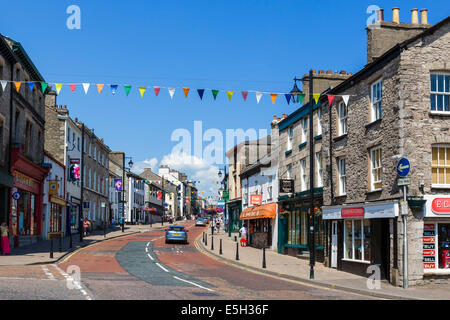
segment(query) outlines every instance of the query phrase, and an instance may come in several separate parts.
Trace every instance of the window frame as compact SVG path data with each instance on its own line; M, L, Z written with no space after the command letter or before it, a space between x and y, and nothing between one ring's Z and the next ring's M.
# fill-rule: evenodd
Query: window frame
M450 189L450 144L446 144L440 143L442 144L432 144L431 155L431 167L432 175L431 184L432 188L443 188ZM439 183L439 170L436 172L436 176L438 183L433 183L433 169L439 169L443 169L444 173L444 179L446 183ZM445 164L443 165L439 164L440 157L439 157L441 148L445 150L444 155L444 160ZM433 151L434 147L438 149L437 158L437 165L433 165Z
M370 112L371 118L371 122L374 122L382 119L382 109L383 87L383 81L382 77L371 84L370 91L370 104L371 108ZM380 88L380 97L376 97L374 94L374 88L376 89L377 85L380 85L379 90ZM378 92L376 91L375 91L376 94ZM373 99L378 99L376 100Z
M450 72L446 71L434 71L430 73L430 113L435 114L450 115ZM438 105L437 102L437 95L441 95L443 100L443 105L442 103L443 110L437 110ZM438 76L443 76L443 91L439 91L439 82ZM432 77L436 75L436 90L432 92ZM432 110L432 101L434 95L435 105L436 110ZM449 110L445 110L445 103L446 99L448 101L447 105ZM448 87L448 91L446 91L446 86Z
M380 146L376 146L372 148L371 148L369 153L370 157L370 191L374 191L373 192L382 190L382 183L383 181L382 177L383 173L383 169L382 160L383 160L382 153L382 147ZM374 166L374 155L376 151L379 151L380 158L379 159L379 166L377 167ZM374 173L375 170L379 170L380 169L381 170L379 176L380 180L375 180ZM374 187L376 186L374 185L380 183L381 183L381 186L378 188Z
M306 163L306 158L300 160L301 180L301 191L306 191L307 189L307 184Z
M347 122L348 116L348 108L344 101L341 101L338 105L338 125L339 123L338 130L338 136L342 136L347 134L348 132L348 120Z
M293 126L289 126L287 130L288 130L287 132L288 136L287 143L287 151L288 151L292 150L293 142Z
M317 172L317 187L323 187L323 176L322 159L322 155L320 151L318 152L316 152L316 157L315 155L316 161L316 165L317 169L316 174Z
M346 185L347 187L346 180L346 158L344 157L339 157L337 158L338 176L338 188L339 196L345 196L346 194Z
M322 135L323 131L322 124L322 119L323 113L322 115L322 110L323 109L319 108L317 110L317 123L318 121L317 130L317 136Z
M301 137L301 143L303 143L307 142L308 126L309 126L308 121L309 123L309 117L307 116L301 119L302 134Z
M367 263L371 264L371 261L363 259L365 258L365 250L364 246L365 242L365 235L366 237L364 230L365 225L365 221L369 221L370 224L370 219L347 219L345 220L344 221L344 228L343 249L344 255L343 260L347 261L351 261ZM361 243L361 259L356 259L355 256L355 247L356 249L355 242L355 221L360 221L360 225L361 231L360 229L361 237L360 236ZM347 257L347 246L346 242L347 230L347 223L345 223L349 221L351 221L352 229L352 257ZM368 250L371 251L371 247L369 247Z

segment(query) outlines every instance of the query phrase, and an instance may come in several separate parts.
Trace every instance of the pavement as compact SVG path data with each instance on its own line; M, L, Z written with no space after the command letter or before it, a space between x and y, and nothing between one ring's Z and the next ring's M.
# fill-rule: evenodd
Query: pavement
M211 236L210 228L205 229L204 233L208 234L207 245L204 244L203 233L196 240L196 245L202 252L226 263L251 271L261 273L267 275L316 286L336 289L348 292L371 296L384 299L407 300L450 300L450 285L446 284L434 284L411 287L407 289L396 287L385 281L380 281L380 288L370 289L368 283L374 283L367 278L332 268L326 267L321 263L316 263L314 267L314 279L310 279L310 270L309 261L295 257L278 253L269 249L265 251L266 268L263 268L263 250L249 246L241 247L239 243L238 256L239 260L236 260L236 249L235 234L239 242L239 237L237 233L232 233L230 238L223 230ZM212 251L211 247L211 238L214 237L214 247ZM220 239L222 239L222 254L220 254Z
M106 240L152 230L158 229L163 227L160 223L154 223L151 227L148 225L126 225L124 232L118 227L107 229L106 236L105 238L103 230L96 230L89 235L83 237L83 241L80 244L80 237L78 233L72 235L72 248L70 248L70 241L69 237L62 238L61 249L59 248L60 244L59 239L53 239L53 258L50 258L51 240L43 240L33 244L18 248L11 248L11 255L0 255L0 266L20 266L46 264L52 264L58 262L68 255L84 247ZM165 222L164 227L167 227L170 223Z

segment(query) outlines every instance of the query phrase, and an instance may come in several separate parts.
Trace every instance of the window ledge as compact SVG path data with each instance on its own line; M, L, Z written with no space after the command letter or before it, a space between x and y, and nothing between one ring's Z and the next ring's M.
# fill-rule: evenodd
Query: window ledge
M429 115L447 116L450 116L450 111L429 111Z
M316 136L315 135L314 140L316 140L322 139L322 134L320 134Z
M287 156L292 153L292 149L287 151L285 153L286 157Z
M345 134L343 134L334 138L333 139L334 142L336 142L344 139L347 138L347 133Z
M440 189L450 189L450 185L433 184L432 184L431 188Z
M369 128L379 123L381 123L382 119L381 117L380 119L378 119L370 123L365 125L365 128Z
M307 145L307 142L303 142L305 143L302 143L298 146L299 148L300 149Z
M342 198L347 196L346 193L344 194L342 194L334 196L336 198Z
M384 189L380 188L382 189L370 190L372 191L367 191L366 194L371 194L380 192Z
M360 260L348 259L343 258L340 260L348 262L353 262L358 263L369 264L370 266L371 262L369 261Z

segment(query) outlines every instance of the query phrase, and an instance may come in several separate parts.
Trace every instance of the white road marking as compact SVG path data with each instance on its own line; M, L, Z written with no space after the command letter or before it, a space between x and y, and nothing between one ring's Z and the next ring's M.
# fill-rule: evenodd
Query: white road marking
M215 290L212 290L208 288L204 287L193 282L182 279L176 276L174 276L174 278L179 280L182 281L189 283L200 288L213 292Z
M146 247L145 249L148 254L148 248Z
M148 242L146 246L148 247L150 244L150 242Z
M158 263L155 264L157 265L163 270L166 272L169 272L169 270L165 269L163 266Z
M83 288L81 281L77 281L73 279L70 275L65 272L60 268L57 265L53 264L52 266L56 269L65 277L66 281L70 281L83 295L85 295L87 300L92 300L92 299L88 293Z
M46 266L41 266L41 267L48 278L50 280L56 280L53 275Z
M154 261L154 258L149 254L147 254L149 258L153 261Z

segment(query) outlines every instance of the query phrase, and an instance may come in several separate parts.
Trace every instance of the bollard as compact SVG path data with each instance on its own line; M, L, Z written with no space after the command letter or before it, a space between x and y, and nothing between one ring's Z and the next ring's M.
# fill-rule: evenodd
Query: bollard
M203 231L203 235L202 242L205 243L205 234Z
M239 243L236 243L236 260L239 260Z
M212 237L211 242L211 250L214 250L214 240L213 242L214 237Z
M263 248L263 257L262 268L266 268L266 260L265 249L265 245Z
M53 238L51 238L50 249L50 258L53 258Z
M104 238L106 238L106 222L104 222L104 229L103 227L104 231Z
M222 239L220 239L220 245L219 250L219 254L222 255Z
M234 241L237 242L237 236L235 234L234 239Z
M70 229L69 238L69 248L71 249L73 247L72 240L72 233Z
M206 233L205 240L205 246L207 246L207 235Z
M59 240L59 252L62 253L62 235L61 233Z
M211 226L211 235L215 234L214 233L214 228L215 227Z

